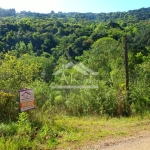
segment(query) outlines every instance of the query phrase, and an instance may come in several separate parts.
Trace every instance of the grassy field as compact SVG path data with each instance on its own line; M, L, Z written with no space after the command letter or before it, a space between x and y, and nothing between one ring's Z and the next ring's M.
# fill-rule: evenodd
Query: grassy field
M107 138L116 138L121 137L130 136L141 133L142 131L149 130L150 128L150 118L149 116L145 116L144 118L139 117L139 116L127 118L109 118L111 119L105 118L106 117L101 118L97 116L94 116L90 117L83 117L79 118L75 117L66 117L58 118L55 122L61 126L64 126L64 132L62 131L59 141L60 144L57 145L57 149L66 149L69 147L73 149L81 147L87 144L93 144L99 141L105 140Z
M136 116L127 118L121 117L123 118L112 118L96 116L76 117L67 116L63 116L59 115L48 118L48 116L42 117L38 120L43 119L44 123L43 123L41 128L37 129L30 127L30 120L26 120L24 115L16 124L14 123L6 125L7 124L1 124L0 129L0 150L19 149L43 149L41 150L54 149L65 150L69 148L73 150L79 148L81 148L86 145L90 145L107 139L114 138L118 138L130 136L141 133L141 132L146 131L150 129L150 115L145 115L144 117ZM34 125L35 127L35 122Z

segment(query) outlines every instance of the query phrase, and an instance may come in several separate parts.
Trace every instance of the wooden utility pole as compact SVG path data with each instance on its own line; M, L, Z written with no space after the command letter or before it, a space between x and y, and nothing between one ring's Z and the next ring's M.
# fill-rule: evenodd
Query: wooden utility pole
M129 71L128 67L129 69L128 64L128 55L127 42L127 38L128 37L124 36L124 51L125 59L124 57L125 61L125 68L126 82L126 87L127 97L128 102L129 100Z

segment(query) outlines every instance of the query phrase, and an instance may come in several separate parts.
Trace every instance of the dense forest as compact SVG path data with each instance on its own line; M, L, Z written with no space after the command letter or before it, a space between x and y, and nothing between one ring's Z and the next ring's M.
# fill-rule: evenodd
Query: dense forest
M32 113L31 117L34 125L37 129L41 129L42 119L38 117L42 114L47 117L52 114L60 114L77 116L97 114L101 116L106 115L110 117L121 116L128 116L138 114L143 114L149 112L150 106L150 54L150 7L136 10L131 10L127 12L97 13L80 13L74 12L66 13L60 12L56 13L53 11L47 14L42 14L34 12L28 12L24 11L17 13L14 8L7 10L0 8L0 119L3 123L18 120L19 114L18 91L25 88L33 88L35 93L36 108ZM126 89L126 78L124 52L125 44L127 44L128 56L129 84L129 89ZM52 87L65 85L82 86L96 85L98 88L68 88L58 89ZM26 114L22 113L19 119L20 130L22 127L23 117L27 118ZM61 69L64 64L63 75L56 73ZM22 132L28 135L30 132L24 129ZM0 126L0 137L2 133L3 126ZM13 130L10 134L14 135L17 131ZM97 71L97 75L91 74ZM125 36L127 40L124 42ZM85 70L81 72L81 68ZM89 71L88 76L86 71Z

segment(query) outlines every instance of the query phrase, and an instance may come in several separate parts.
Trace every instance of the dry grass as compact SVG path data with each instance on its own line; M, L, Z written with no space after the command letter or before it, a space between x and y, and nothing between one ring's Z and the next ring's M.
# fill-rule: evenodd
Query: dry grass
M87 144L91 144L104 140L108 138L114 138L131 136L137 134L150 129L149 123L150 125L150 117L146 115L143 119L140 117L120 118L113 118L109 119L105 118L101 118L97 116L91 117L80 117L82 118L74 117L62 117L62 115L60 120L60 117L55 118L55 124L59 129L59 142L60 144L55 148L60 149L70 149L76 149L83 146ZM61 131L60 127L62 127Z

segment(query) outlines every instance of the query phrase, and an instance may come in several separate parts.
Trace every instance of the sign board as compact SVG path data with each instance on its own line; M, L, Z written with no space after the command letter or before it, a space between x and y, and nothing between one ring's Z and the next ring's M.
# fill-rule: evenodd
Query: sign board
M20 105L19 108L20 108L20 112L26 111L32 109L36 108L35 107L34 94L34 93L33 89L27 89L23 90L20 90L19 93L19 101Z

